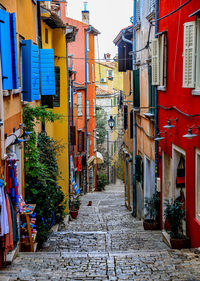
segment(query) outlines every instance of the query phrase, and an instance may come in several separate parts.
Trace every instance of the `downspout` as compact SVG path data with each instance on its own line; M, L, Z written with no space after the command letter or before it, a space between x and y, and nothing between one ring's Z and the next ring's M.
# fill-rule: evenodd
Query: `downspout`
M0 124L1 136L1 159L4 160L5 160L5 150L4 133L4 113L3 96L3 91L2 80L2 76L1 59L1 53L0 56L0 122L3 122Z
M157 188L157 178L159 174L159 170L158 155L158 141L155 141L155 192ZM155 89L155 121L154 134L156 137L158 130L158 91L156 86ZM159 17L159 5L158 1L160 0L155 0L155 34L158 34L159 30L159 22L157 20ZM159 35L154 36L157 38L158 36Z
M132 159L133 163L133 200L133 209L132 214L135 218L136 216L136 206L137 202L136 197L136 118L134 104L134 82L133 85L133 155ZM134 30L135 25L136 11L135 0L133 0L133 38L132 53L133 51L132 60L132 64L133 72L135 69L135 28ZM133 74L133 78L134 80L134 76Z
M71 80L71 99L72 115L72 126L74 126L74 82L76 79L76 71L73 71L74 77L75 78ZM73 163L75 163L75 149L73 144Z
M67 91L68 107L68 164L69 162L68 167L68 194L70 194L71 190L71 175L70 170L71 166L70 159L70 102L69 104L70 99L69 78L68 59L68 46L67 33L65 36L66 58L66 62L67 76ZM69 204L69 201L68 199L68 203ZM68 207L70 206L68 205Z
M87 78L88 74L87 67L87 58L88 42L88 35L91 31L92 28L89 24L89 28L86 32L85 37L85 49L86 47L85 54L85 150L86 156L85 173L85 194L87 191L87 184L88 186L87 177L87 160L88 155L87 146L87 114L87 89L88 83Z

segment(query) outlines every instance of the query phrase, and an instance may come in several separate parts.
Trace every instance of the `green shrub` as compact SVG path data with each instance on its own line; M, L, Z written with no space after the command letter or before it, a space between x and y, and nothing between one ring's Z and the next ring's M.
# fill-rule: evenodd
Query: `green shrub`
M97 191L100 191L105 190L105 187L108 183L107 179L107 175L105 174L103 174L99 172L97 172Z

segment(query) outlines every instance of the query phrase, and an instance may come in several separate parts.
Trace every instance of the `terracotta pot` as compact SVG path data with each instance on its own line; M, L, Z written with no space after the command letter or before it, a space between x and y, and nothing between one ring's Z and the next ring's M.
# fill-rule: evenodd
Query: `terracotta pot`
M178 239L170 238L170 241L172 249L177 249L190 248L191 242L190 244L190 239L186 237L187 238Z
M78 210L70 210L71 217L74 219L76 219L78 215Z
M147 219L143 221L143 224L144 230L159 230L160 228L160 227L159 223L153 220Z

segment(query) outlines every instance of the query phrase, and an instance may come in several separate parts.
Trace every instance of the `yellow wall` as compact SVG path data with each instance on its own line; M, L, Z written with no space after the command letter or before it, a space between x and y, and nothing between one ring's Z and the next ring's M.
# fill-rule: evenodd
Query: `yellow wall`
M114 74L113 87L114 89L123 91L123 72L118 72L118 62L115 62Z
M62 146L63 144L62 152L58 157L58 166L61 173L61 177L58 182L62 189L65 195L65 198L68 203L69 195L69 188L68 165L68 111L67 88L67 77L66 60L65 37L61 28L52 29L43 22L42 23L42 41L43 39L42 46L44 48L54 48L54 56L56 56L55 61L55 66L60 66L60 107L55 107L52 109L54 113L58 113L62 115L62 120L55 121L54 123L47 123L46 128L47 134L55 140L59 141ZM48 29L48 45L45 41L45 28ZM68 211L68 205L67 203L66 211Z
M110 91L114 90L113 89L113 80L108 80L107 75L107 70L112 70L112 68L106 66L99 63L95 63L95 78L96 84L104 87ZM106 82L102 82L101 83L100 78L106 78Z

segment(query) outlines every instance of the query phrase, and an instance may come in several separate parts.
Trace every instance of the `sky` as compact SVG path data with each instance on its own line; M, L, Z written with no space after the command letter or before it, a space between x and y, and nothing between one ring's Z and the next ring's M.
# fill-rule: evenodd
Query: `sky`
M98 37L100 58L103 58L104 53L110 53L113 58L117 53L117 49L113 43L114 39L120 31L123 28L130 25L130 19L133 13L133 0L87 0L88 4L87 3L87 8L90 13L90 24L95 28L101 33ZM80 20L82 19L81 11L83 10L83 4L84 0L68 0L68 17ZM96 43L96 58L98 58L97 47L97 40Z

